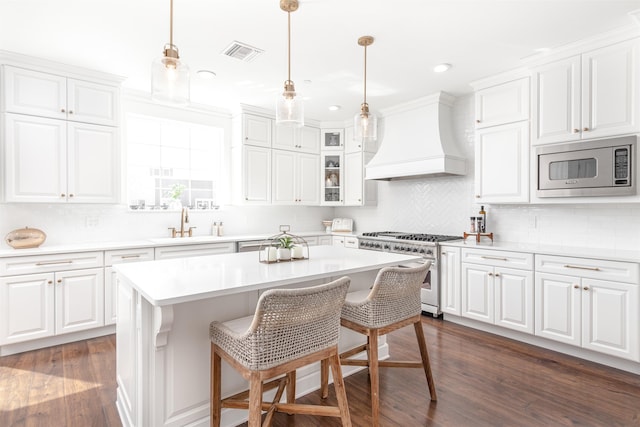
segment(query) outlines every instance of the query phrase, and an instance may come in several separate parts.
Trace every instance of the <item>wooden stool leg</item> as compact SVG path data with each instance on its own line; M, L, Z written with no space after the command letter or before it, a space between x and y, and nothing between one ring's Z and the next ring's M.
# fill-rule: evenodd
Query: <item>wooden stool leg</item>
M287 389L287 403L291 404L295 403L296 387L296 371L292 371L292 372L287 373L288 382L286 387Z
M221 357L215 350L215 346L212 342L211 347L211 376L210 383L211 387L210 416L210 427L220 427L221 417Z
M328 396L328 380L329 372L328 361L329 360L325 359L321 361L321 397L325 400Z
M369 364L369 369L371 389L372 413L372 427L379 427L379 377L378 354L378 337L376 329L370 331L368 350Z
M261 427L262 422L261 418L262 404L262 396L263 392L262 387L262 381L258 372L251 372L250 376L249 405L249 412L248 427Z
M417 321L414 325L416 335L422 359L422 362L429 388L431 399L433 401L437 401L435 385L431 370L430 363L421 321Z
M351 427L351 423L345 387L342 375L339 357L337 347L336 348L336 352L328 359L331 365L334 382L334 386L336 393L336 395L343 427ZM323 362L327 360L326 358Z

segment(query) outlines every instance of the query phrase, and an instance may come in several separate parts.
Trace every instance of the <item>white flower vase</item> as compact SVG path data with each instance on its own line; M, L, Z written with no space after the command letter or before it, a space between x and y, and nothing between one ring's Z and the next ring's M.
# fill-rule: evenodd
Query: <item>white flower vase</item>
M291 250L287 248L278 248L277 251L277 256L278 260L290 260L291 258Z
M171 210L182 210L182 204L180 199L172 199L169 203L168 209Z

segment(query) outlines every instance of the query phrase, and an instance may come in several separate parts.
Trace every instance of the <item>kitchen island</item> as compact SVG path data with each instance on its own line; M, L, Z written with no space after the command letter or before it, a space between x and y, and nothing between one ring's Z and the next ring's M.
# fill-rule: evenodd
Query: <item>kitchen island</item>
M271 288L315 286L347 275L352 279L350 291L369 289L379 268L417 260L421 257L330 246L309 247L309 259L269 264L260 263L256 252L227 254L144 262L114 266L118 279L117 351L117 407L124 426L209 426L209 385L210 347L208 327L211 320L224 321L253 314L260 293ZM313 365L298 371L297 393L302 395L319 388L319 366ZM246 389L248 385L233 369L223 364L222 395L228 395ZM227 409L222 414L222 426L234 426L246 420L247 412ZM363 337L342 329L339 347L346 349L362 343ZM380 354L383 358L389 353L385 340L380 341ZM347 376L355 370L344 368L343 373Z

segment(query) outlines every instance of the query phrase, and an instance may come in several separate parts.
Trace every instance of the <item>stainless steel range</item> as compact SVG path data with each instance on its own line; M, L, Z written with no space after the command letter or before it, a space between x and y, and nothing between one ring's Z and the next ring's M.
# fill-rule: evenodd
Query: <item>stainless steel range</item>
M439 257L438 244L445 241L462 240L462 236L454 236L430 234L409 233L384 231L385 232L372 232L362 233L359 237L359 248L361 249L382 251L387 252L421 255L423 259L432 261L432 265L423 282L421 292L422 312L431 313L435 318L441 314L440 305L440 297L439 292L440 288L438 268L439 264Z

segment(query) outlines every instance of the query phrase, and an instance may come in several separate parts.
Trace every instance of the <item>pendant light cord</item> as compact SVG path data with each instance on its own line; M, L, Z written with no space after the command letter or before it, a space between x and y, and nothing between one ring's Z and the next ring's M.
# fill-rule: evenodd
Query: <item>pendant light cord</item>
M290 11L287 12L288 16L288 82L291 82L291 77L290 79L291 74L290 70L291 70L291 30Z
M364 101L365 105L367 102L366 98L367 88L367 83L366 85L367 79L367 47L365 44L364 49Z
M169 43L172 48L173 46L173 0L170 0L170 43Z

